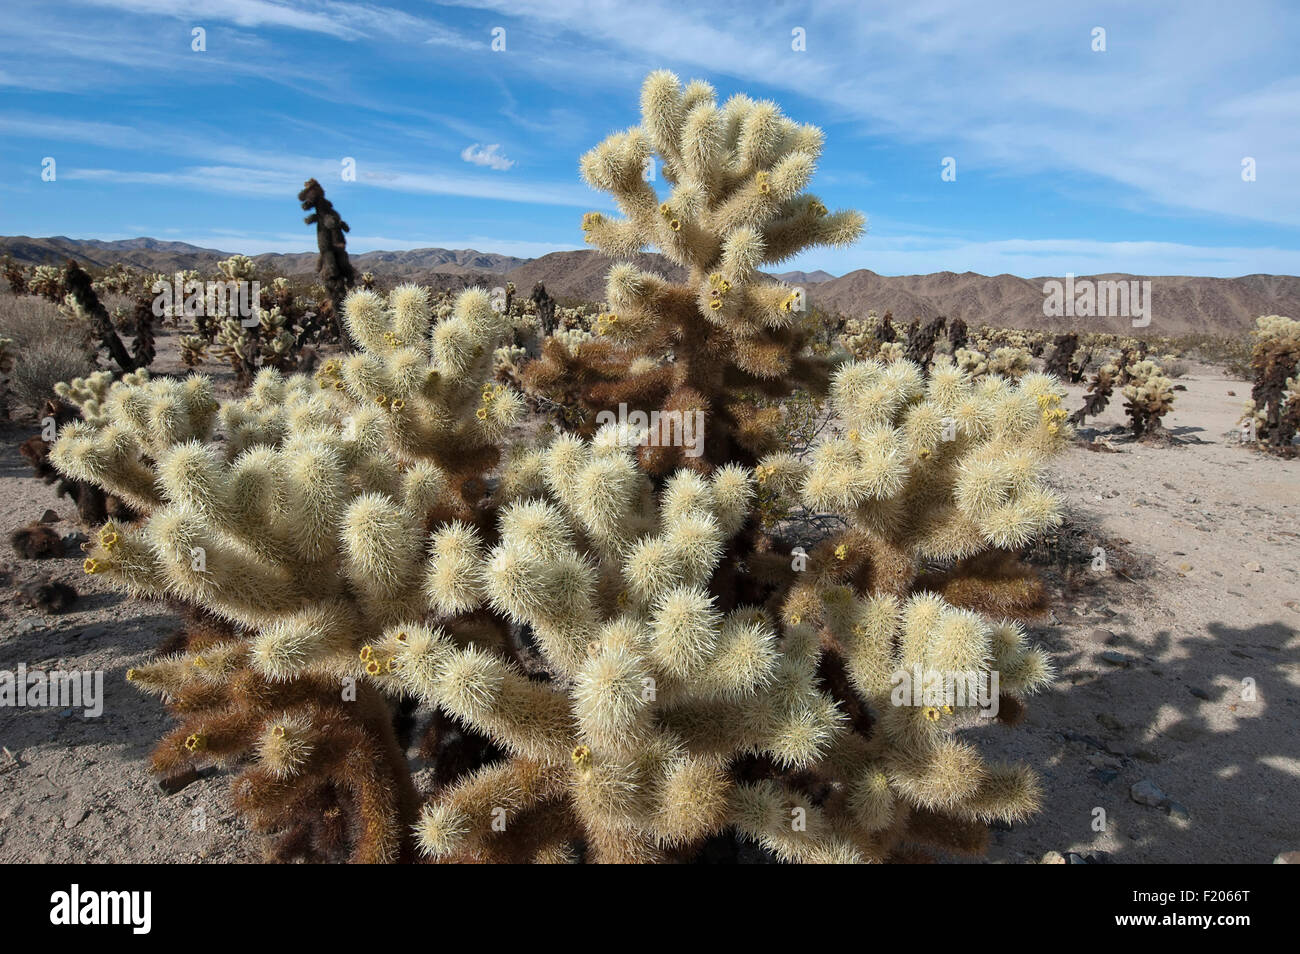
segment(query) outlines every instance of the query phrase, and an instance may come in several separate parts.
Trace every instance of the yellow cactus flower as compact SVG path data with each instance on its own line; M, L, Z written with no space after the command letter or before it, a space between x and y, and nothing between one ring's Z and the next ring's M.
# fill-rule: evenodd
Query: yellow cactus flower
M572 761L575 766L581 770L585 770L590 767L592 760L592 754L590 748L585 745L579 745L573 749L571 756Z

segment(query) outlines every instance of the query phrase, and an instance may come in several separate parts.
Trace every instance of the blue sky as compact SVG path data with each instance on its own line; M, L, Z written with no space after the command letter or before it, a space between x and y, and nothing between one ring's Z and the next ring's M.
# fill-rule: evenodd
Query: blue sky
M294 197L308 175L319 178L350 224L354 251L439 246L530 256L581 246L580 215L612 206L578 178L578 157L610 132L636 124L639 81L656 67L712 82L722 98L738 91L777 101L791 118L822 125L828 141L813 188L831 208L856 207L869 216L869 234L851 250L810 250L786 267L905 274L947 270L1030 276L1111 272L1231 276L1258 272L1300 274L1300 10L1294 3L848 2L783 3L583 2L346 3L291 0L85 0L78 2L7 1L0 34L0 233L112 239L145 235L249 253L315 249ZM341 179L343 157L356 159L356 182ZM941 180L943 158L956 159L956 181ZM56 181L40 178L45 156L56 159ZM195 27L206 30L206 51L191 49ZM1256 181L1242 181L1245 157L1255 159ZM806 51L791 49L794 29L804 30ZM1105 30L1105 52L1092 50L1097 26ZM493 30L504 29L505 50L492 50Z

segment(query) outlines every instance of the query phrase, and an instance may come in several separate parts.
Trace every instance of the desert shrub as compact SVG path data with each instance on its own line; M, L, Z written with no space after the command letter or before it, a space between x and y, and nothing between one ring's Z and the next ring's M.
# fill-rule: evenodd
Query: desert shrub
M1171 354L1166 354L1161 357L1159 362L1164 374L1171 379L1176 379L1187 376L1191 369L1191 364L1187 360L1176 357Z
M57 344L41 343L22 351L20 356L15 359L13 369L10 373L10 386L15 397L25 406L36 411L55 396L55 385L89 373L93 368L93 363L84 353L63 348Z
M37 297L0 295L0 337L11 340L8 350L13 366L9 372L10 388L17 399L30 409L39 410L44 402L54 397L53 384L87 373L94 368L93 349L89 346L84 329L63 316L56 305Z

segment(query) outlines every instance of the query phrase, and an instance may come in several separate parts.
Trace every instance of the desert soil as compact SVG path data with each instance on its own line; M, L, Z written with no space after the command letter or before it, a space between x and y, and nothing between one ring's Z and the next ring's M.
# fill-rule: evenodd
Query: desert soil
M1241 447L1233 427L1250 387L1210 366L1194 365L1166 423L1180 443L1173 446L1135 444L1107 431L1124 421L1119 402L1089 426L1113 452L1072 447L1054 463L1053 482L1068 501L1068 519L1056 545L1037 551L1055 598L1052 616L1030 631L1050 651L1059 674L1055 686L1031 702L1025 721L1012 730L995 724L971 730L990 756L1030 762L1045 779L1044 809L1030 821L993 833L989 861L1035 862L1051 850L1118 862L1269 862L1280 852L1300 848L1300 511L1300 461L1281 461ZM0 862L236 862L261 860L261 846L230 806L227 774L213 773L169 796L158 790L147 770L148 752L170 723L160 704L125 684L124 670L145 660L179 625L162 607L127 601L82 572L75 508L34 477L16 449L32 427L0 425L0 530L24 526L52 508L68 544L65 557L29 562L0 543L0 669L102 670L105 709L98 719L52 708L0 709ZM19 587L45 577L73 585L81 596L69 610L53 616L21 605ZM1135 802L1132 786L1152 782L1167 800L1162 805ZM1106 570L1092 570L1093 547L1106 550ZM1073 388L1068 406L1078 406L1080 390Z

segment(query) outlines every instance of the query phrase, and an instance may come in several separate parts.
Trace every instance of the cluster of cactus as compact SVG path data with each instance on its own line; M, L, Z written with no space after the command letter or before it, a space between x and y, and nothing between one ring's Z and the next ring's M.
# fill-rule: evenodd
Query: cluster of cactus
M842 348L851 356L857 359L866 359L875 357L883 340L882 335L893 335L892 316L886 316L884 322L874 310L870 310L864 318L849 318L844 321L839 341Z
M115 262L94 280L93 286L99 295L112 294L135 296L148 288L143 288L144 274L120 262Z
M974 336L975 347L987 354L1002 346L1027 351L1033 357L1042 356L1047 344L1047 336L1045 332L1011 328L993 328L987 325L981 325Z
M1300 375L1300 321L1276 315L1258 317L1253 335L1254 340L1251 362L1254 379L1251 402L1247 406L1243 423L1248 422L1258 446L1279 454L1292 455L1296 453L1296 437L1300 429L1300 398L1296 382Z
M609 274L610 306L590 330L557 328L522 374L563 360L587 409L644 397L653 409L700 409L708 414L703 453L692 459L650 442L644 425L618 422L576 433L524 438L525 397L494 378L515 321L482 290L464 291L440 321L422 288L351 292L342 309L357 352L325 362L313 377L262 368L245 397L218 402L206 377L98 379L65 389L82 418L64 425L50 457L61 472L112 491L145 515L139 523L108 522L88 546L85 569L131 594L184 604L191 622L183 646L127 674L134 685L162 696L180 723L153 755L161 773L202 761L240 768L234 802L259 828L277 833L275 858L646 862L695 859L710 840L745 837L784 862L917 860L930 848L978 853L992 821L1021 819L1037 808L1041 791L1030 768L987 761L961 731L981 723L989 698L895 698L899 671L969 675L996 689L997 719L1012 724L1052 670L1020 625L1043 610L1043 588L1015 553L1060 520L1060 503L1043 482L1044 463L1070 436L1054 378L976 379L950 363L851 361L831 374L803 356L787 289L757 281L756 268L814 242L849 240L862 225L857 213L832 214L804 192L822 135L744 97L717 108L709 87L656 72L644 87L642 128L614 137L584 159L586 177L615 191L628 219L586 218L589 238L614 252L658 245L692 270L679 286L620 263ZM774 401L821 386L844 433L818 441L802 456L771 442L784 424ZM802 551L762 513L775 507L836 515L845 528ZM435 769L421 809L399 726L415 712L430 713L420 751ZM673 193L661 203L640 175L654 149Z
M62 303L67 292L64 285L64 270L56 266L46 265L36 265L27 280L26 286L29 293L43 297L50 301L57 303Z
M946 329L947 319L941 316L925 322L916 317L906 329L904 355L907 359L926 370L933 359L940 337Z
M759 484L796 498L808 509L842 514L851 529L824 542L832 577L854 578L866 589L903 595L913 591L927 562L945 561L959 568L961 602L998 615L1031 614L1040 607L1041 589L1024 570L1013 583L1001 565L1001 585L985 587L976 598L963 561L984 557L988 549L1012 554L1060 522L1061 502L1044 481L1045 464L1073 435L1061 405L1064 392L1054 377L1033 372L1016 383L995 376L976 381L954 365L935 365L928 376L907 360L888 365L868 361L849 363L837 371L831 389L831 406L847 430L838 438L820 443L805 463L784 452L766 457L758 469Z
M838 341L841 348L854 358L861 360L872 359L888 363L904 358L927 370L937 355L949 357L966 345L966 324L959 319L949 320L942 316L926 321L916 318L901 332L894 326L892 313L888 312L882 318L874 311L869 311L865 319L850 318L844 321Z
M944 364L953 365L977 380L990 375L1012 381L1017 381L1030 372L1032 367L1032 356L1028 350L1015 346L998 346L988 353L973 347L957 347L950 356L945 354L939 356Z
M988 357L988 373L1012 380L1018 380L1030 371L1032 360L1032 353L1023 347L1007 345L996 347Z
M1119 359L1106 361L1099 366L1087 384L1082 406L1069 417L1072 425L1081 426L1089 415L1095 417L1105 410L1123 374L1123 370L1127 365L1123 354Z
M975 379L981 378L989 373L989 367L987 357L983 352L971 347L963 347L955 350L952 356L954 365Z
M54 487L57 495L71 499L76 506L79 521L86 527L97 527L110 517L129 521L137 518L137 513L98 484L74 478L57 470L49 459L52 443L46 440L44 431L27 439L20 447L20 453L31 465L37 477ZM40 414L44 420L52 420L58 429L76 420L88 420L98 427L108 423L103 408L103 399L118 376L114 371L102 370L54 385L54 396L47 400ZM142 369L120 376L128 385L148 380L148 372Z
M1127 389L1133 381L1134 372L1141 365L1140 373L1145 376L1156 374L1163 378L1158 365L1149 368L1143 363L1147 361L1147 343L1134 338L1134 347L1121 349L1114 357L1103 361L1089 380L1086 387L1082 406L1070 415L1070 423L1079 427L1089 417L1096 417L1104 411L1118 387L1127 397ZM1145 409L1157 410L1164 408L1154 420L1142 417L1141 426L1130 410L1130 422L1136 436L1142 436L1148 432L1147 425L1158 430L1159 420L1172 404L1172 384L1166 378L1164 382L1157 380L1145 392L1135 389L1137 415L1145 415ZM1095 345L1102 336L1088 335ZM1110 335L1106 337L1122 340L1119 336Z

